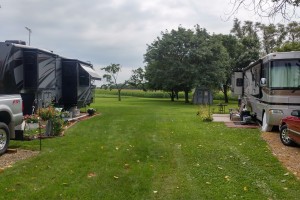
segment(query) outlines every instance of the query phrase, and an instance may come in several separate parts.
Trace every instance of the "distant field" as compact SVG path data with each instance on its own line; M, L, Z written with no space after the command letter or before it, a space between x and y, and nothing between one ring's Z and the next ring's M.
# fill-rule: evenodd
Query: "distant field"
M123 89L121 92L121 96L143 97L150 98L170 98L170 96L168 92L160 91L147 91L128 89ZM96 93L97 97L110 97L118 94L116 89L112 90L96 89ZM218 92L214 92L213 98L216 100L224 100L224 96L222 92L220 92L216 91ZM230 91L228 94L229 99L232 100L237 100L237 98L236 97L232 97ZM179 99L183 100L184 98L184 94L183 92L179 92ZM193 94L193 92L190 92L189 95L190 100L192 100Z
M272 154L258 129L245 129L227 128L223 123L211 122L203 122L196 114L199 110L209 108L183 103L182 101L172 102L168 99L154 98L126 97L120 103L115 96L96 98L96 103L92 105L101 114L91 119L78 123L65 132L65 136L42 141L42 152L36 157L20 162L5 170L0 172L0 199L115 199L156 199L170 200L178 199L299 199L300 193L300 183L294 175L286 170ZM11 147L15 147L39 150L39 141L23 142L12 141Z

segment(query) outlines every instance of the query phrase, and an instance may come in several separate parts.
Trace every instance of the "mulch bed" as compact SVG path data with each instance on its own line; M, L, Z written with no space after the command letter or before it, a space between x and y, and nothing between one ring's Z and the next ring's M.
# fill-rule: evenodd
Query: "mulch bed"
M46 126L45 124L41 125L41 134L38 133L33 135L27 136L29 135L24 135L22 140L28 141L32 140L41 139L48 139L57 137L65 135L64 134L65 130L66 130L78 122L81 121L91 118L100 114L95 114L91 116L85 113L81 113L80 116L72 119L69 119L67 124L64 128L63 132L58 136L48 136L44 134Z

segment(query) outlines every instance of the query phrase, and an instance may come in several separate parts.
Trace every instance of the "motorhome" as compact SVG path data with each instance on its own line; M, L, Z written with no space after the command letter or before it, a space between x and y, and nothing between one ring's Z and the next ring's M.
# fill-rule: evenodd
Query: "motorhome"
M76 107L79 108L86 106L93 102L94 98L94 92L95 87L93 84L94 80L100 80L101 78L93 68L92 64L78 60L66 58L58 55L50 51L25 45L25 42L15 40L11 41L0 42L0 94L20 94L22 98L24 107L23 110L24 115L33 113L35 109L48 106L52 104L68 109Z
M234 94L241 96L241 106L248 110L262 124L261 129L263 131L271 131L274 125L278 127L282 118L291 114L292 110L300 109L300 52L275 52L267 55L251 64L238 72L234 72L232 79L232 90Z

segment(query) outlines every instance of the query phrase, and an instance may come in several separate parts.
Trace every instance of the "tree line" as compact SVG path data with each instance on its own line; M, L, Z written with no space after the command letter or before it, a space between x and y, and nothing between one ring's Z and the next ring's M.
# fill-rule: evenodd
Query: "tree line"
M269 53L277 51L293 51L300 50L300 23L296 22L291 22L287 24L265 24L248 21L241 22L240 20L234 19L232 28L230 34L211 34L205 29L196 24L193 29L188 29L180 26L176 29L168 30L163 31L152 43L147 45L146 53L144 55L145 67L133 70L132 75L129 80L122 84L117 84L117 80L111 81L105 86L123 86L129 84L137 88L145 90L160 90L169 91L172 102L177 97L179 91L183 91L185 95L185 102L189 103L189 92L196 87L208 88L213 90L217 89L221 89L224 94L224 101L228 102L227 92L230 85L231 75L233 71L239 70L247 66L252 62ZM116 66L120 68L120 64L112 64L102 69L108 72L103 76L107 80L115 74L112 68Z

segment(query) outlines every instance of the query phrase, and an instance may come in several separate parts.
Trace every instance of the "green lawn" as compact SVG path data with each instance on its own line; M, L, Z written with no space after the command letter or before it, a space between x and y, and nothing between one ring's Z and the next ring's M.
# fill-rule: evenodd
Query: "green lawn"
M157 99L130 97L123 97L121 103L115 98L98 98L93 106L101 115L79 123L69 129L65 136L42 141L42 151L37 157L19 162L12 167L0 173L0 199L165 199L298 199L300 195L300 183L293 175L283 168L277 159L273 157L265 142L261 139L259 130L253 129L238 129L228 128L222 123L201 122L197 114L199 107L181 102L171 102L167 99ZM23 142L12 141L10 146L24 148L39 149L39 141Z

